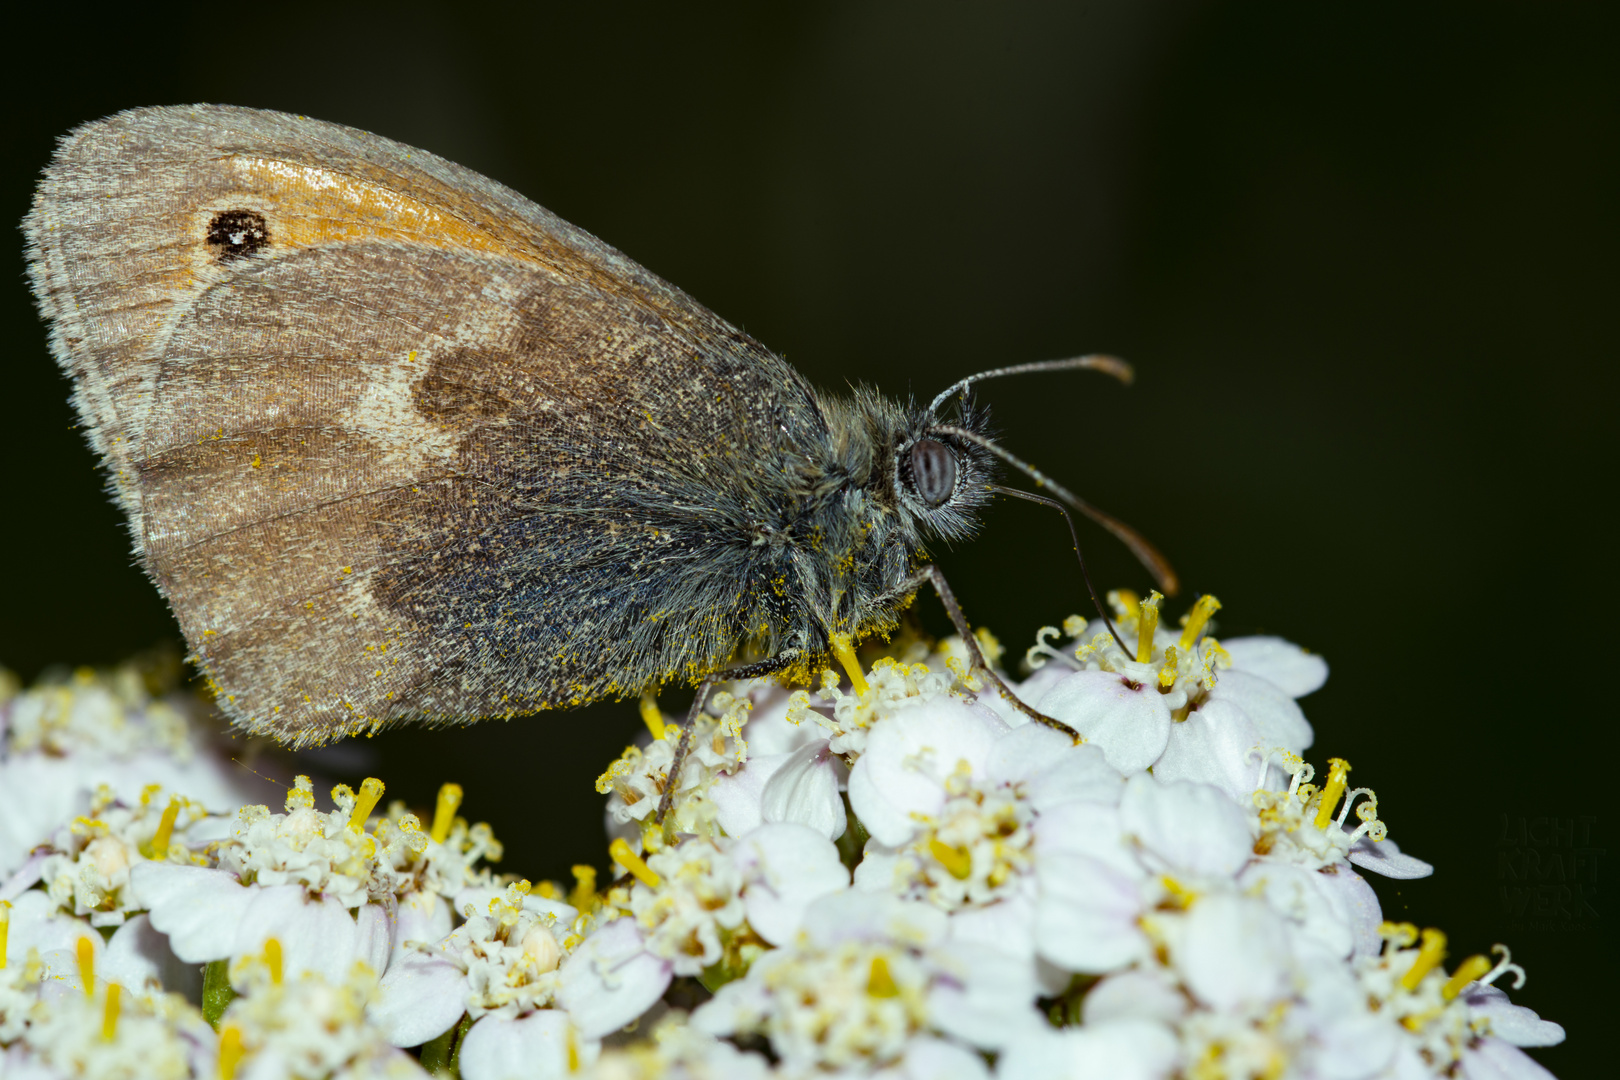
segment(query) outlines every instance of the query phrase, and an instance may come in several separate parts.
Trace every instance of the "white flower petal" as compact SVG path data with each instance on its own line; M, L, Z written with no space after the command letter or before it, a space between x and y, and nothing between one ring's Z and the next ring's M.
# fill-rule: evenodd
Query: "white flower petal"
M1150 954L1150 946L1138 923L1143 900L1136 880L1103 862L1084 855L1055 853L1044 854L1038 865L1039 896L1037 901L1035 925L1036 946L1041 956L1070 971L1098 973L1120 969Z
M1128 780L1120 805L1121 829L1163 860L1167 869L1183 870L1209 876L1230 877L1252 858L1253 839L1245 813L1224 793L1211 785L1187 783L1164 784L1147 774L1138 774Z
M1328 677L1328 666L1325 659L1279 637L1267 636L1251 636L1220 641L1221 646L1233 660L1233 668L1265 679L1293 698L1303 697L1320 688Z
M389 943L386 932L378 939L373 915L365 915L366 929L357 926L356 918L336 900L328 897L310 898L301 884L252 889L253 898L238 923L231 956L262 954L266 941L273 937L281 944L285 977L295 978L305 972L318 973L336 985L346 981L357 959L366 961L378 974L388 955ZM375 910L375 905L365 905L360 911Z
M982 1049L997 1051L1047 1023L1033 1005L1038 991L1031 963L979 942L948 940L932 949L930 956L942 972L927 1000L931 1026Z
M1207 702L1227 701L1243 710L1254 724L1261 740L1266 747L1282 746L1298 754L1311 745L1315 734L1295 700L1266 679L1234 668L1221 673L1215 689L1210 692Z
M462 1042L459 1054L459 1069L465 1080L550 1080L570 1075L570 1016L559 1010L541 1010L514 1020L507 1020L493 1016L485 1017L473 1025ZM576 1034L576 1047L581 1064L588 1064L595 1058L598 1047L594 1042L581 1042Z
M929 1036L915 1036L908 1042L897 1072L907 1080L990 1080L991 1074L981 1055L962 1046Z
M458 1021L465 1011L467 991L467 976L454 964L440 957L411 950L391 965L379 984L377 992L366 1013L391 1044L400 1047L418 1046L442 1034Z
M849 887L850 875L840 860L836 846L827 837L804 825L792 824L766 824L740 839L732 856L748 881L742 894L749 924L769 943L782 946L797 934L807 906L819 897Z
M1122 1020L1150 1020L1174 1025L1188 1012L1189 1006L1184 994L1162 968L1153 966L1119 972L1103 979L1087 992L1082 1004L1082 1019L1085 1025L1102 1024Z
M795 823L809 827L830 840L835 840L844 833L847 821L843 801L839 792L839 773L826 740L816 740L789 754L764 784L761 799L762 819L768 823Z
M1487 1037L1463 1050L1460 1074L1465 1080L1555 1080L1554 1075L1519 1049L1500 1039Z
M155 983L164 990L182 995L196 1003L201 1000L202 972L199 965L183 962L173 953L168 937L152 926L148 914L139 914L130 918L115 931L108 943L105 960L97 972L98 977L138 991L149 988L148 983Z
M1202 897L1185 915L1183 936L1171 959L1195 997L1217 1010L1232 1010L1242 1006L1261 1006L1275 999L1289 983L1289 944L1284 926L1263 902L1231 894L1215 894Z
M1347 857L1351 863L1393 880L1411 880L1431 876L1434 872L1434 867L1423 860L1404 854L1393 840L1374 842L1362 836L1351 849Z
M891 846L900 846L914 835L918 824L914 815L936 814L945 801L944 780L964 761L971 770L981 770L999 733L982 716L955 700L941 700L897 711L872 728L866 749L852 770L848 789L853 810L872 836Z
M131 870L131 888L149 910L152 925L169 936L171 947L178 958L191 963L205 963L234 955L239 926L254 899L255 890L242 886L227 872L200 867L142 862Z
M388 971L407 956L417 953L410 947L413 942L430 945L441 941L452 930L452 914L450 906L443 897L431 892L419 891L408 894L399 902L392 951L388 961Z
M599 1039L638 1018L660 998L672 979L672 964L646 953L642 934L634 919L620 918L601 927L585 939L561 966L556 1001L569 1013L584 1038Z
M709 797L716 807L718 824L731 837L741 836L764 823L762 803L765 784L791 755L786 753L767 755L751 754L747 764L735 773L718 775L709 791Z
M1512 1004L1505 992L1493 986L1474 982L1464 988L1462 995L1474 1017L1486 1017L1490 1023L1489 1034L1517 1047L1540 1047L1558 1045L1565 1040L1565 1030L1559 1024L1541 1019L1537 1013L1528 1008Z
M896 942L915 947L924 947L942 939L948 930L948 918L944 912L925 903L904 900L888 894L848 890L822 896L807 907L802 927L810 940L825 948L846 941L877 941Z
M1266 744L1254 723L1242 709L1226 701L1210 699L1184 721L1173 725L1164 753L1153 767L1153 776L1164 782L1186 781L1215 785L1237 802L1246 802L1255 790L1259 777L1259 756L1253 752L1269 753L1274 747ZM1273 766L1268 769L1268 778L1281 777L1281 772ZM1284 778L1280 783L1267 784L1274 789L1287 786Z
M1003 1080L1091 1080L1096 1077L1111 1080L1159 1080L1172 1074L1181 1054L1175 1035L1161 1023L1133 1020L1043 1032L1014 1045L998 1060L997 1077Z
M1109 764L1126 775L1150 767L1164 751L1171 725L1171 713L1154 686L1132 682L1115 673L1099 671L1080 671L1058 682L1038 703L1038 710L1075 728L1089 742L1101 748Z

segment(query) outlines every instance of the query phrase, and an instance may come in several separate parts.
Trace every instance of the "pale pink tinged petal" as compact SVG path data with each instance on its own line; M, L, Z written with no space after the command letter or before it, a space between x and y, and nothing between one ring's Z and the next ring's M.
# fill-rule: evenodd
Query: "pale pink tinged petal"
M168 937L152 926L148 915L141 914L132 917L117 929L108 943L106 958L97 971L98 977L138 990L146 987L149 979L168 991L181 994L194 1002L200 1002L202 975L200 965L183 962L173 954Z
M262 954L267 940L273 937L281 944L284 970L290 979L307 972L316 972L335 984L347 980L356 959L364 958L358 953L359 937L354 917L335 899L308 897L302 885L285 885L253 890L256 895L239 923L232 956Z
M1289 948L1285 927L1263 902L1239 896L1220 894L1203 897L1186 913L1183 939L1172 960L1196 998L1217 1009L1231 1009L1244 1005L1261 1006L1275 999L1290 982Z
M826 740L816 740L794 751L765 783L762 794L762 817L766 823L794 823L809 827L830 840L836 840L846 829L846 815L839 789L838 771Z
M1351 955L1356 943L1355 930L1350 913L1340 909L1335 902L1339 898L1328 891L1326 876L1297 865L1279 862L1258 862L1245 868L1237 879L1240 889L1247 894L1263 897L1275 912L1291 921L1326 959L1341 960Z
M1473 1017L1485 1017L1490 1023L1489 1034L1517 1047L1543 1047L1561 1044L1565 1038L1565 1030L1559 1024L1541 1019L1537 1013L1528 1008L1512 1004L1505 992L1493 986L1474 982L1464 988L1462 995Z
M551 1080L569 1075L569 1016L559 1010L547 1009L513 1020L490 1016L475 1023L462 1041L459 1057L460 1074L468 1080ZM580 1051L581 1064L588 1064L596 1056L597 1046L576 1036L576 1046Z
M995 947L972 941L948 940L937 945L928 955L940 971L927 1002L931 1026L982 1049L995 1050L1010 1044L1048 1021L1033 1007L1038 990L1031 963Z
M459 1020L465 1010L467 991L467 977L457 966L439 957L412 950L391 965L381 981L376 994L367 1011L369 1017L393 1046L406 1047L421 1045L446 1031Z
M1139 879L1147 876L1139 861L1123 839L1120 812L1116 807L1097 803L1070 801L1052 807L1034 820L1034 846L1043 859L1051 854L1079 854L1103 862L1120 875Z
M1040 890L1036 907L1035 932L1036 948L1041 956L1071 971L1099 973L1116 970L1150 954L1149 942L1138 926L1143 901L1137 882L1100 861L1081 854L1044 854L1036 868Z
M1082 1004L1082 1020L1086 1025L1099 1024L1123 1020L1146 1020L1174 1024L1187 1014L1190 1005L1180 990L1160 969L1156 968L1128 970L1108 976L1087 992Z
M55 904L43 890L28 890L13 900L6 946L7 964L25 962L30 947L43 953L53 950L72 950L80 936L91 935L99 943L102 937L85 921L59 912Z
M1272 683L1291 697L1298 698L1312 693L1323 685L1328 675L1328 666L1325 659L1281 638L1268 636L1253 636L1220 641L1233 661L1233 669L1258 676Z
M738 849L748 853L741 861L750 883L745 886L743 897L749 923L769 944L783 945L797 934L807 906L819 897L849 887L851 876L840 860L836 846L823 835L806 826L786 823L763 825L740 840Z
M1351 863L1382 876L1396 880L1410 880L1428 877L1434 873L1434 867L1423 860L1404 854L1393 840L1374 842L1362 836L1351 849L1347 857Z
M47 840L53 831L88 812L93 784L80 775L82 767L94 771L82 754L63 759L39 753L22 753L0 763L0 791L6 794L7 810L0 817L0 876L9 875L25 861L33 848Z
M914 1036L907 1044L898 1072L908 1080L990 1080L991 1074L981 1055L959 1045L929 1036Z
M1382 951L1383 941L1378 931L1384 920L1376 893L1365 879L1344 865L1336 864L1317 872L1317 885L1340 918L1350 927L1354 954L1362 956L1376 955Z
M1207 876L1231 876L1252 858L1253 839L1246 815L1226 794L1211 785L1188 783L1162 783L1146 773L1128 779L1120 805L1121 829L1165 862L1164 869L1189 871Z
M1290 696L1267 680L1237 669L1231 669L1219 674L1216 687L1209 695L1208 701L1228 701L1244 711L1255 725L1260 737L1267 746L1282 746L1298 754L1311 744L1315 735L1301 709Z
M352 916L355 924L355 956L369 965L374 973L381 977L393 952L397 907L391 896L387 903L368 902L355 911Z
M751 754L748 763L736 773L717 777L710 790L710 797L716 807L718 823L727 834L734 837L743 835L763 823L762 801L765 784L789 757L788 753L767 755Z
M852 769L848 791L853 809L871 835L894 847L911 838L917 825L914 815L936 814L945 801L943 782L963 761L974 771L982 768L998 735L997 727L974 711L948 703L935 703L900 710L872 728L866 750Z
M0 901L11 901L42 880L44 863L51 857L51 851L47 849L40 849L29 854L0 888Z
M995 742L991 748L984 769L985 778L990 784L1010 785L1022 782L1050 767L1066 751L1073 747L1072 739L1056 730L1043 724L1033 724L1017 728Z
M646 953L640 930L632 918L620 918L594 931L561 966L557 1002L568 1011L585 1039L601 1038L638 1018L660 998L672 979L672 964Z
M1117 674L1099 671L1083 671L1072 674L1052 688L1038 703L1038 710L1075 728L1087 741L1101 748L1109 764L1127 775L1151 766L1163 752L1170 733L1171 714L1156 686L1131 682Z
M843 890L818 898L807 907L802 926L810 940L821 946L832 946L847 941L893 941L916 947L924 947L942 939L948 930L948 918L944 912L928 904L905 900L887 894L849 890Z
M141 903L149 909L152 925L169 936L171 946L178 958L191 963L204 963L233 956L240 924L253 902L257 890L240 885L230 873L201 867L141 862L131 870L131 886Z
M1229 702L1211 700L1188 716L1186 720L1173 726L1164 753L1153 768L1153 775L1164 782L1186 781L1210 784L1219 788L1234 800L1245 802L1252 795L1260 778L1258 749L1267 754L1272 748L1264 742L1256 726L1244 711Z
M764 989L762 979L786 953L773 951L766 953L754 962L749 978L735 980L724 985L707 1001L698 1006L691 1015L690 1023L695 1029L715 1037L724 1037L735 1033L751 1022L753 1018L768 1012L771 1004L768 991Z
M412 942L431 944L441 941L452 930L452 912L446 900L437 894L423 891L409 894L399 902L392 952L388 961L389 970L406 956L415 952L410 946Z
M1462 1051L1460 1076L1468 1080L1554 1080L1554 1075L1519 1049L1500 1039L1487 1037Z
M1160 1080L1171 1075L1179 1062L1180 1047L1172 1031L1159 1023L1136 1020L1065 1029L1011 1047L998 1064L997 1076L1003 1080L1101 1080Z
M1088 801L1112 806L1117 805L1123 792L1125 777L1108 762L1101 748L1092 744L1068 747L1052 763L1050 767L1035 774L1027 784L1027 795L1034 809L1042 813L1061 803L1074 800Z

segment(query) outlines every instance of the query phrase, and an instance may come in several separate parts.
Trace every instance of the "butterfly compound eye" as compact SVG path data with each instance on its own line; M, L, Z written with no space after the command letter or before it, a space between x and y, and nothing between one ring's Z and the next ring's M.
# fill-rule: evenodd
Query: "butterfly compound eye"
M911 453L912 480L917 493L929 508L939 508L950 498L955 486L957 470L954 454L947 446L937 440L924 438L913 445Z

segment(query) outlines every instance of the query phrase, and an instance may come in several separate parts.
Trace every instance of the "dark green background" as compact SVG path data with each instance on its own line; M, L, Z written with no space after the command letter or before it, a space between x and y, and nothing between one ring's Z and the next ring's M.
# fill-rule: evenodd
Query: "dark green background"
M856 380L922 395L984 367L1098 349L1138 365L1133 390L1090 376L1037 376L986 387L1011 447L1143 529L1173 557L1191 589L1221 597L1223 635L1275 631L1325 654L1334 676L1306 706L1319 734L1313 758L1347 755L1402 844L1439 865L1438 878L1383 891L1389 915L1445 927L1457 958L1505 940L1532 975L1516 999L1569 1026L1573 1045L1536 1055L1562 1076L1593 1075L1613 1010L1615 910L1599 854L1614 834L1613 399L1620 191L1620 42L1615 5L1357 3L1117 4L844 4L787 9L614 5L611 12L397 4L334 15L304 4L200 5L154 18L64 6L8 46L2 217L19 219L58 132L127 106L212 100L302 112L422 146L501 180L617 246L772 345L829 390ZM28 301L15 234L12 286L0 294L6 356L0 660L29 677L51 662L109 662L176 632L165 608L130 558ZM456 779L510 845L509 870L559 877L575 861L603 862L592 779L637 728L628 704L447 733L397 732L364 744L391 793L426 804L440 779ZM1011 503L992 510L981 540L941 556L967 612L1015 645L1084 604L1065 532L1049 510ZM1516 918L1502 908L1518 857L1501 828L1540 816L1575 825L1534 842L1547 909ZM1121 548L1094 529L1083 534L1100 586L1146 584ZM1556 891L1580 883L1586 907Z

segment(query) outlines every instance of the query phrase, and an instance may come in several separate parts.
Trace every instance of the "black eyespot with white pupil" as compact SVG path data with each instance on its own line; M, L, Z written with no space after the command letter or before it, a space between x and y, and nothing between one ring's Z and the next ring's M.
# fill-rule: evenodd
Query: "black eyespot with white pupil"
M911 452L911 468L913 484L920 498L931 508L938 508L948 501L954 490L957 472L955 456L949 448L937 440L924 438L913 445Z
M223 262L251 255L270 244L270 232L265 217L257 211L238 209L215 213L209 223L205 237L206 241Z

